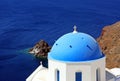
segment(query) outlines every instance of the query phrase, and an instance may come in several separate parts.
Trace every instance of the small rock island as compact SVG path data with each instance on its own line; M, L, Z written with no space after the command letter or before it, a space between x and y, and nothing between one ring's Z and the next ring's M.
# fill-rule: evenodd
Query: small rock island
M104 27L102 31L101 35L97 40L103 52L106 56L106 67L108 68L112 68L116 67L120 68L120 22L117 22L117 23L107 26Z
M47 59L48 54L49 50L50 52L51 46L47 45L49 44L43 40L41 40L37 43L36 44L34 47L29 50L29 54L30 53L37 57L38 58Z

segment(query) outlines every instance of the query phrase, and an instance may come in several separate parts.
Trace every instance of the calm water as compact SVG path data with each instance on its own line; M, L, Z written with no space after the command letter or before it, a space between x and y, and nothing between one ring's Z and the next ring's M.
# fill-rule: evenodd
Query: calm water
M25 81L25 79L36 69L39 64L39 60L34 58L33 56L27 53L27 49L33 46L37 42L41 39L45 40L52 46L55 41L59 37L64 34L73 31L73 26L77 24L78 30L78 31L90 34L91 35L95 38L97 38L100 34L101 30L105 25L112 24L120 20L120 8L119 3L120 5L120 0L0 0L0 81Z

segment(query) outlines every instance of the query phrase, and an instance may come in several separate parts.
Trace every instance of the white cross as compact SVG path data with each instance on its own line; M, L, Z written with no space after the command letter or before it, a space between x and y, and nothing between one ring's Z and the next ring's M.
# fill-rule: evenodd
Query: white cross
M74 28L74 29L73 33L77 33L77 28L75 24L73 28Z

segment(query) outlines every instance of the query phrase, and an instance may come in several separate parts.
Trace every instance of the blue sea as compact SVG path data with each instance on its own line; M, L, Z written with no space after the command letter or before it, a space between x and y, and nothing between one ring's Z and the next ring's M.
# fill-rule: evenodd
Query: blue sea
M36 59L33 55L29 54L28 53L28 49L34 46L35 44L36 43L42 39L46 41L52 46L57 39L64 34L68 33L73 31L73 26L76 25L78 29L76 29L80 32L83 32L89 34L95 38L99 37L100 34L104 26L112 24L120 20L120 0L0 0L0 81L25 81L25 80L39 65L39 63L40 59ZM44 61L44 65L47 66L47 61Z

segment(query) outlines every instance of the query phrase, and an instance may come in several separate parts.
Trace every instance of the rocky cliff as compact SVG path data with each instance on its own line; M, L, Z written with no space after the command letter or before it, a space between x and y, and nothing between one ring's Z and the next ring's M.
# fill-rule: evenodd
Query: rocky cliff
M30 53L34 55L38 58L45 58L46 59L48 55L48 51L49 52L51 48L48 44L48 43L43 40L39 41L37 44L36 43L34 47L29 50L29 54Z
M102 31L101 35L97 40L103 52L106 56L106 65L108 68L119 67L120 69L120 22L118 22L112 25L106 26L105 26Z

